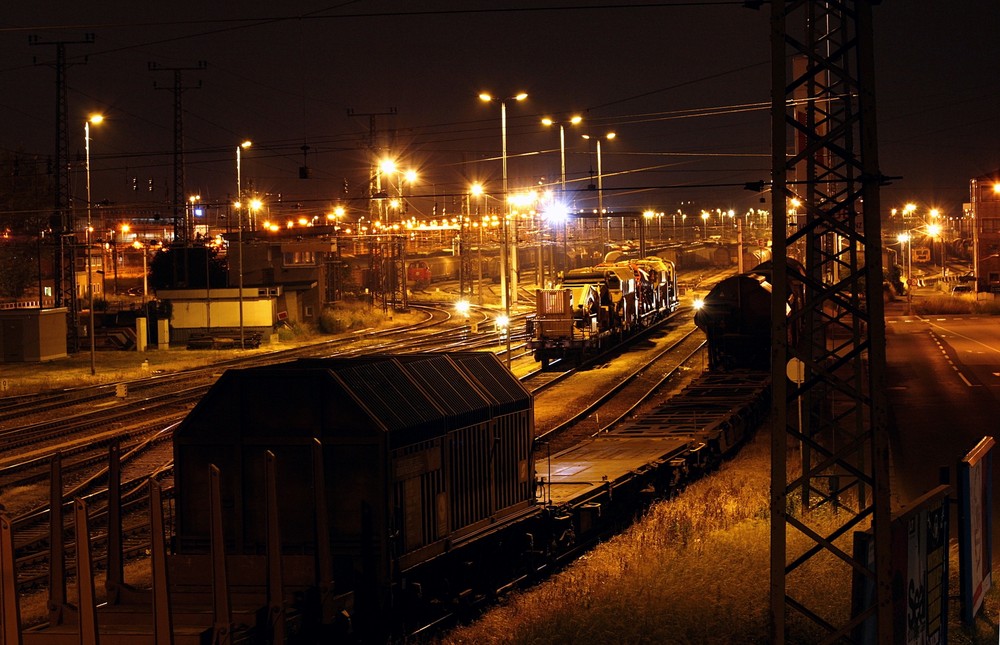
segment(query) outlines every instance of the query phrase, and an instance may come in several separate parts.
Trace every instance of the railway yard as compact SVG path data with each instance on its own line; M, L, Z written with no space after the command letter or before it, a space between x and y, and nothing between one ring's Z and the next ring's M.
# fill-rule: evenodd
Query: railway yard
M140 378L127 380L125 389L115 382L93 387L77 387L54 394L6 397L0 419L7 447L0 474L7 514L11 515L18 554L19 584L22 590L22 619L26 626L53 619L45 605L53 600L35 601L49 594L50 568L47 551L52 532L46 514L51 481L62 481L64 504L75 498L91 500L90 517L95 526L106 525L108 449L120 458L121 506L123 512L145 496L146 482L152 472L169 498L172 485L170 433L227 367L243 367L310 356L349 356L390 350L395 353L478 349L492 351L500 349L497 333L472 334L466 320L451 320L448 310L423 305L414 307L413 324L289 348L249 351L238 358L216 354L209 368L191 368L199 359L193 351L178 355L173 363L151 352L152 365L138 367ZM672 391L678 390L702 369L700 349L704 342L691 323L689 310L685 309L636 341L644 347L638 360L611 360L626 348L615 348L576 369L541 371L523 348L523 340L515 333L511 369L534 395L535 434L548 456L613 427L619 419L656 406ZM124 522L124 545L110 547L121 550L126 562L149 550L147 510ZM103 562L107 548L107 530L92 533L90 543L98 562ZM74 552L71 521L66 531L67 563L59 568L73 573ZM115 361L126 363L114 372L128 377L135 355L102 362L106 369ZM55 599L76 600L72 583ZM149 572L136 574L131 564L127 575L145 578ZM551 483L542 496L555 496ZM434 331L429 345L426 327ZM47 383L57 387L59 379L54 378ZM173 372L172 365L189 369Z
M689 301L620 344L606 344L599 353L551 363L542 371L530 351L521 315L512 326L511 356L504 354L504 338L488 324L489 313L474 309L467 320L456 316L445 303L421 302L391 327L329 337L319 342L283 343L240 353L174 350L149 353L150 366L138 365L136 355L101 356L103 368L125 377L125 389L115 378L101 385L4 398L0 411L0 432L5 448L0 464L0 488L15 543L25 643L62 643L76 638L77 627L65 608L81 603L77 585L74 521L67 511L64 526L53 528L46 510L55 485L67 510L75 499L86 501L96 600L156 614L147 595L127 600L132 589L156 587L156 540L151 540L150 521L158 521L148 506L150 480L163 495L168 539L183 521L175 494L173 434L185 421L227 368L267 373L274 362L323 365L336 372L357 362L373 370L372 355L412 356L441 372L433 357L470 351L496 355L496 368L509 359L511 372L532 402L530 427L535 476L527 496L511 506L506 521L502 509L493 509L490 524L428 528L424 517L423 538L412 538L415 519L396 519L402 545L379 547L403 551L376 585L390 591L391 602L406 619L391 629L393 636L420 633L424 638L483 610L508 592L543 579L632 521L651 501L673 497L739 447L762 420L767 404L735 423L728 411L758 397L765 382L743 372L709 375L704 333L695 327ZM346 598L327 588L334 617L322 620L324 638L378 640L359 620L348 629L335 615L386 615L385 598ZM251 627L233 605L233 625L241 624L245 638L260 637L260 629L301 629L306 619L292 606L275 609L281 617ZM515 563L503 578L481 564L528 534L537 544L509 556ZM214 629L210 614L197 619L178 611L181 621L191 621L193 643ZM618 469L588 474L586 464L598 459L624 460ZM431 581L445 572L450 579L489 580L483 588L472 582L438 588ZM400 480L395 494L407 499L403 515L417 508ZM97 614L103 628L122 617L106 609ZM261 572L272 566L273 558L247 555ZM473 381L494 369L481 362L466 376ZM60 366L71 379L86 369L82 363ZM262 492L274 484L257 477L250 486ZM51 546L66 553L65 561L52 564ZM268 534L246 553L267 551ZM444 486L456 508L465 490L449 490ZM438 542L447 546L434 558L415 554L432 552ZM152 632L147 617L132 635ZM213 529L201 524L194 534L207 538ZM60 387L59 378L51 378L41 390ZM456 439L448 433L434 440L446 445ZM458 573L449 554L470 570ZM303 549L312 563L316 546ZM274 386L275 401L288 397ZM385 459L399 459L388 445ZM180 643L187 630L174 627ZM493 392L503 408L504 395Z

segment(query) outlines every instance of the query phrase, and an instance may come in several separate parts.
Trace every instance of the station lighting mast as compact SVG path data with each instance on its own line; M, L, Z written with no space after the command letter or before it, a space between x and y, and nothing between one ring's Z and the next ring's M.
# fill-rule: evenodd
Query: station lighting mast
M893 643L889 559L890 511L885 371L885 330L882 289L879 187L884 180L879 170L875 132L872 0L790 2L771 0L772 113L773 294L786 294L793 284L804 285L803 307L787 315L785 298L772 298L772 368L774 420L771 451L771 643L784 644L788 613L822 635L814 642L853 642L862 630L870 629L876 643ZM821 562L833 562L845 578L843 588L864 590L841 609L809 605L810 572ZM799 447L803 460L801 473L788 472L787 455L791 447ZM850 539L868 530L873 548L855 548ZM786 204L793 198L800 199L799 218L790 223ZM792 548L791 535L805 539L806 546ZM804 265L784 261L794 255L804 259ZM836 514L814 512L822 507L838 509ZM802 401L803 415L788 414Z

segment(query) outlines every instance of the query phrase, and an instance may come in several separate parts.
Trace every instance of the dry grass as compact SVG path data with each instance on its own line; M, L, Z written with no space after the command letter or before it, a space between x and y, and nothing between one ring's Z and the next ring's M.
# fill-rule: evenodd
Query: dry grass
M927 297L914 300L914 312L923 315L951 315L976 313L974 314L995 315L1000 314L1000 298L977 299L974 295L933 295Z
M513 594L475 624L457 629L439 641L447 645L477 643L596 643L749 644L768 643L769 581L769 448L766 436L757 438L717 473L690 486L679 498L655 505L639 523L546 582L524 592ZM816 557L787 580L788 592L828 619L841 624L849 613L850 570L832 557ZM986 614L978 633L961 630L954 615L950 634L952 643L997 643L998 594L994 591L988 598ZM793 643L815 643L820 635L801 617L788 611L787 641ZM809 522L823 531L832 530L841 520L831 512L811 512ZM788 530L788 553L794 555L811 545L800 533ZM837 545L849 550L847 537Z

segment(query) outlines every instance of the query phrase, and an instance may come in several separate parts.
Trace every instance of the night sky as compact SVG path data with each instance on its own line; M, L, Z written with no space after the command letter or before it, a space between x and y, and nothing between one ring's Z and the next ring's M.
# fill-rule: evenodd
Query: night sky
M510 188L559 182L559 130L542 127L540 117L584 116L584 123L566 128L568 188L585 189L596 169L594 148L579 135L617 132L617 139L601 144L606 205L619 210L654 208L671 212L687 199L701 207L743 210L764 205L742 185L769 177L769 8L753 11L736 2L677 2L640 6L576 0L486 2L377 0L348 2L128 2L7 4L0 18L1 148L48 157L54 155L55 97L54 45L29 46L29 35L43 42L80 40L92 32L93 44L67 44L71 159L82 170L84 119L95 110L108 118L91 132L94 201L168 203L173 183L173 72L148 70L151 61L163 68L208 66L183 72L186 193L224 202L235 192L235 146L246 137L255 144L243 157L243 181L306 209L324 209L341 196L360 198L366 190L370 113L396 112L376 116L377 144L421 176L411 190L414 211L429 215L434 199L451 213L472 180L486 181L488 190L500 192L500 106L478 100L481 90L505 96L527 91L528 100L507 106ZM995 0L888 0L875 7L878 120L882 173L900 178L882 192L885 209L911 201L957 215L968 196L968 179L1000 168L1000 15ZM72 195L84 198L83 171L73 173ZM302 164L310 166L310 179L299 179Z

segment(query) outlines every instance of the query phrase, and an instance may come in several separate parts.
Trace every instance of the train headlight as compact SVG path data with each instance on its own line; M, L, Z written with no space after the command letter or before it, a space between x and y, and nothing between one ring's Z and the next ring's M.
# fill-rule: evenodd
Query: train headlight
M704 300L699 298L693 301L693 308L696 310L700 310L704 305Z
M465 317L469 317L470 308L470 304L468 301L463 299L456 302L455 305L455 309L457 313Z
M496 325L498 329L506 329L509 325L510 322L508 317L505 315L499 315L495 320Z

